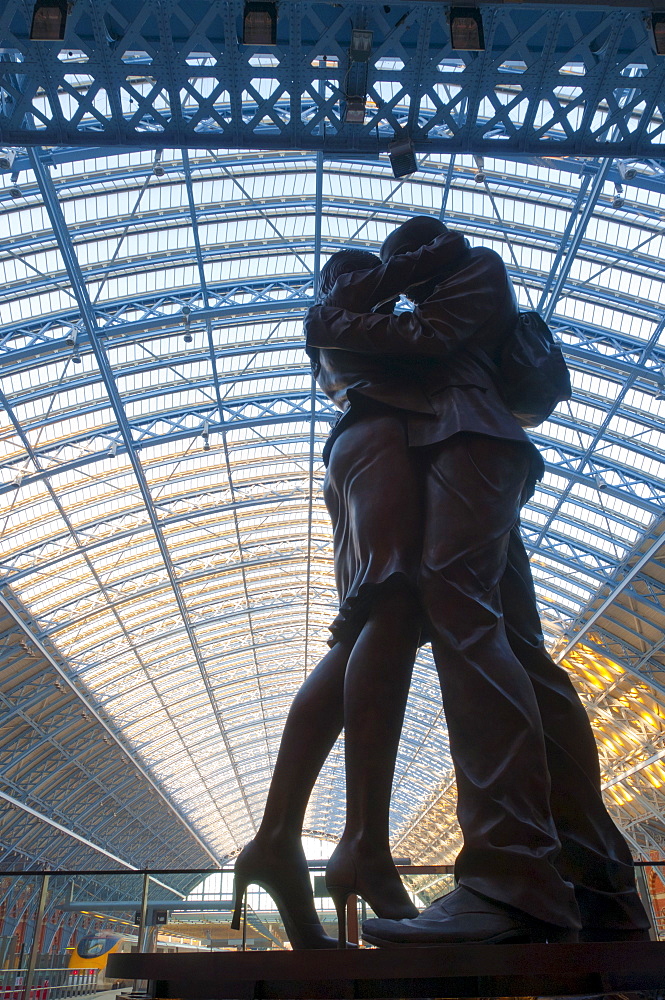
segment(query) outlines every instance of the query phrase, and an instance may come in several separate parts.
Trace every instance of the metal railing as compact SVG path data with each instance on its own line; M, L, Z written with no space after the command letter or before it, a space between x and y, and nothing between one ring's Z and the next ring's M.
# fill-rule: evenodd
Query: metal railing
M64 1000L64 998L87 995L96 992L98 969L90 969L58 968L54 969L33 969L32 984L29 988L29 1000ZM0 970L0 1000L23 1000L26 996L27 968L19 969Z
M71 927L69 913L85 914L88 934L124 936L124 945L140 952L154 950L158 935L168 935L168 926L172 910L181 924L190 909L217 913L215 919L221 926L210 930L210 941L186 939L187 929L176 929L177 938L162 938L164 948L204 950L221 946L231 909L230 895L219 890L209 897L205 889L198 897L194 888L211 875L231 876L232 865L224 869L170 869L134 871L0 871L0 916L9 921L3 930L6 936L0 939L0 1000L58 1000L95 992L102 968L53 968L65 956L48 950L60 939L58 928ZM656 938L665 939L665 859L634 862L640 892L652 920ZM398 862L398 870L423 901L429 892L439 895L447 890L443 877L452 874L452 865L412 865ZM316 896L323 896L321 875L325 862L310 863ZM78 953L71 946L68 964L75 965ZM8 941L22 942L13 955ZM276 923L280 916L274 911L267 922ZM118 927L116 931L97 930L104 926ZM327 909L323 897L318 904ZM271 931L265 940L275 938Z

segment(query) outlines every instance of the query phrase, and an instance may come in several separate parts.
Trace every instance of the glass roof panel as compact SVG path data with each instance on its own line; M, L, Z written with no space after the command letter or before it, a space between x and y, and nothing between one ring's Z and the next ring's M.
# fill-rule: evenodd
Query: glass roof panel
M662 232L663 178L651 163L639 164L621 210L613 206L613 175L609 173L583 227L580 206L600 163L571 159L532 161L485 157L486 183L478 184L472 156L428 155L410 179L394 180L386 159L317 159L316 154L190 151L191 200L183 154L169 149L162 151L163 177L153 174L154 150L60 157L51 177L69 232L55 229L28 165L21 174L21 199L9 197L10 175L0 175L0 369L1 557L4 589L23 603L40 638L50 643L209 846L221 857L239 850L258 823L288 704L303 679L326 650L327 626L336 613L330 532L322 497L321 449L334 416L330 402L314 392L300 326L318 268L330 253L352 242L373 250L408 215L430 212L501 253L525 308L544 306L567 347L575 395L533 433L547 463L547 475L523 514L548 640L567 634L663 515L665 469ZM435 672L426 649L419 656L396 772L393 825L396 842L404 843L451 780L451 767ZM324 767L308 812L307 830L332 839L343 825L343 761L339 744ZM69 239L77 265L66 264Z

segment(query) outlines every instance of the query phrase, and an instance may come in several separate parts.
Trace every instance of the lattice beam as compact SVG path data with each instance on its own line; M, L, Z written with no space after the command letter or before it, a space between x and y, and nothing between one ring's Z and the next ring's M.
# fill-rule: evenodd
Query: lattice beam
M516 153L662 156L664 138L665 64L656 54L644 10L606 5L482 3L486 51L464 52L452 48L446 4L369 1L365 4L281 1L274 49L242 45L242 0L199 4L186 0L115 0L102 6L93 0L80 0L70 9L64 43L29 42L30 5L19 0L6 0L0 20L0 140L10 145L123 145L161 147L352 150L375 155L400 131L406 128L420 150ZM361 67L348 56L353 27L372 31L370 61ZM360 88L368 100L363 123L344 121L348 86Z

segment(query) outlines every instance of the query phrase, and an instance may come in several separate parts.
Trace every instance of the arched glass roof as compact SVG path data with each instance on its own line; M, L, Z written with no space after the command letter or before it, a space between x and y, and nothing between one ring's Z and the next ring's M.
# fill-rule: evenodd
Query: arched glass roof
M622 194L617 162L591 159L488 159L481 170L473 156L425 155L416 175L395 181L386 158L324 158L320 152L176 151L57 150L20 153L18 182L2 174L0 226L1 579L4 597L18 603L28 632L63 659L107 721L218 858L238 851L258 824L286 712L296 688L326 649L327 626L336 612L329 526L321 495L321 448L335 414L311 381L300 326L322 261L349 242L374 250L396 224L413 213L432 213L503 255L524 308L539 307L562 339L572 371L575 396L534 432L548 472L523 517L548 641L565 653L607 746L605 780L621 777L626 748L620 732L636 718L631 782L644 771L655 797L631 807L615 781L613 802L622 825L649 822L653 843L664 844L657 766L665 751L662 722L665 682L659 659L661 624L641 605L630 624L630 586L656 604L638 582L656 580L664 495L663 221L665 190L658 163L631 161ZM397 767L393 824L397 853L417 860L454 853L455 829L435 850L424 834L452 812L452 775L436 678L426 651L419 658ZM338 747L325 766L308 812L307 831L333 839L343 824L343 761ZM621 636L613 625L619 592L628 600ZM604 669L614 680L593 688Z

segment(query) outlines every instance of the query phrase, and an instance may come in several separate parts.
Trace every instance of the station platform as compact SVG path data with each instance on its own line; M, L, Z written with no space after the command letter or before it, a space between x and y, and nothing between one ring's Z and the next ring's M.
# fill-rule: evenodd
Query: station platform
M111 954L106 974L115 978L150 980L153 997L192 1000L331 1000L428 997L464 998L475 997L568 997L665 989L665 942L600 944L447 945L442 947L282 952L223 952L176 954Z

